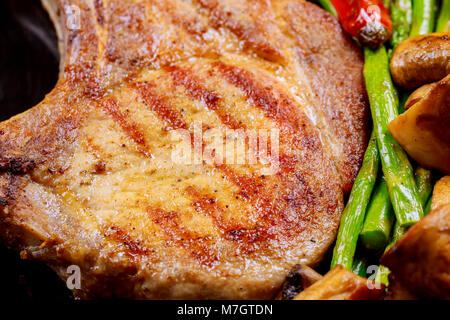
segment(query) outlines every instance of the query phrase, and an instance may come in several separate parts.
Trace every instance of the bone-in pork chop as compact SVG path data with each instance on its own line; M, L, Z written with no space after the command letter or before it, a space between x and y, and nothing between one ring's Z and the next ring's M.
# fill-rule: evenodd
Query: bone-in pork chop
M362 57L357 47L344 34L335 18L313 4L298 0L43 0L60 39L61 65L60 78L54 90L36 107L0 124L0 228L2 241L20 252L23 258L45 261L64 279L72 275L66 268L75 264L81 269L81 289L73 289L76 296L82 298L113 296L133 298L270 298L275 295L291 267L298 263L316 266L334 240L343 206L343 197L350 189L359 168L367 141L368 110L362 73ZM245 162L219 161L220 149L208 149L211 129L235 138L244 133ZM174 155L187 145L192 148L194 161ZM261 134L265 132L268 140L265 157Z

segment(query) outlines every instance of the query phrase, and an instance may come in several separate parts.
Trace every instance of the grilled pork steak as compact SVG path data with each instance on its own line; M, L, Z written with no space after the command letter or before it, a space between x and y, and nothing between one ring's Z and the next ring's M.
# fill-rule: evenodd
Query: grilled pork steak
M68 277L67 266L78 265L81 270L81 289L73 289L76 296L82 298L113 296L133 298L270 298L275 295L292 266L298 263L317 265L334 239L343 205L343 195L350 189L359 167L367 141L367 104L362 75L362 57L356 46L346 37L333 17L315 5L302 1L136 0L43 0L59 34L62 59L60 78L54 90L36 107L0 124L0 226L3 242L20 251L23 258L46 261L64 280ZM265 163L248 138L245 149L259 161L239 163L201 160L192 164L180 162L173 155L178 144L172 133L186 133L197 157L207 149L206 141L196 142L195 137L212 129L227 132L277 131L278 139L270 140L270 146L278 144L278 154L269 153ZM267 172L268 163L277 163L276 170Z

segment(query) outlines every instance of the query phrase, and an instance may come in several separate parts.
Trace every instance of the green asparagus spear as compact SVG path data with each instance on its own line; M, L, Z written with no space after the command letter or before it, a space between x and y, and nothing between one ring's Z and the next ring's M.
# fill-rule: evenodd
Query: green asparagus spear
M333 5L330 0L319 0L319 2L323 8L336 17L337 17L337 13Z
M421 168L416 171L416 177L419 181L417 183L420 187L418 190L420 199L421 201L425 197L431 185L429 171ZM388 268L382 265L380 265L376 276L375 281L387 285L388 283L388 276L390 272ZM386 251L406 232L406 228L401 226L396 222L392 236L390 244L387 246ZM399 107L404 105L405 99L401 99L401 104ZM399 110L399 112L403 112L403 110ZM403 98L407 97L405 94ZM369 213L366 215L369 217ZM361 239L364 239L363 235Z
M385 250L385 252L389 250L406 232L407 228L401 227L398 223L398 221L396 221L393 232L391 237L391 241L388 245ZM388 276L390 272L389 268L385 267L387 266L380 265L378 269L375 281L383 284L387 286L388 284Z
M436 28L436 32L450 32L450 0L442 0L442 3L439 17L438 18Z
M436 0L413 0L413 15L414 17L412 26L410 36L414 36L420 34L425 34L433 32L435 21L435 14ZM426 202L432 192L431 177L431 171L419 167L416 172L417 183L422 204L424 208L424 212L430 212ZM442 0L441 12L439 18L436 24L436 31L441 32L446 30L449 31L450 21L449 23L450 15L450 0ZM419 170L419 177L417 174Z
M432 185L431 172L428 170L420 167L416 169L415 176L416 185L418 186L418 193L421 204L425 211L427 204L428 199L429 199L432 192ZM391 238L391 242L388 248L389 248L398 240L403 236L407 229L402 227L400 227L398 223L395 223L394 230Z
M415 172L415 178L417 187L418 185L419 196L424 207L424 214L428 214L430 212L433 187L433 183L432 174L430 170L418 167Z
M420 203L417 188L414 179L413 171L411 165L405 152L389 132L387 128L388 123L398 116L398 106L396 98L396 94L389 71L388 59L385 46L383 46L374 51L368 48L364 48L365 59L364 74L368 94L374 123L374 131L377 137L377 143L380 153L383 171L386 180L391 201L397 219L401 227L407 227L420 220L423 215L423 209Z
M367 276L367 261L365 258L361 257L357 257L354 261L352 270L353 272L354 273L360 276L366 278Z
M361 242L368 250L375 252L382 252L386 247L389 242L391 230L395 219L386 183L384 177L382 177L375 189L367 211L366 216L361 234L360 233Z
M431 210L432 196L430 196L430 198L428 200L424 209L424 214L427 215Z
M391 8L391 17L393 21L393 35L391 39L391 43L394 48L401 42L408 37L411 21L411 0L395 0L394 4ZM428 198L429 194L426 193L431 191L432 188L431 183L431 172L423 168L418 168L416 171L416 184L418 184L419 198L420 196L423 203L423 197ZM410 93L403 91L399 93L400 97L400 104L398 110L400 115L405 111L404 106ZM450 0L443 0L446 1L450 3ZM421 192L425 192L424 194L420 194ZM432 25L432 22L428 23Z
M376 188L367 212L363 228L360 235L362 244L367 248L376 251L385 249L388 243L390 233L395 217L392 211L392 206L389 198L386 184L383 176L383 180L378 184ZM425 168L418 167L415 172L415 179L418 190L418 193L422 206L429 197L432 191L432 185L431 172ZM406 228L400 228L396 222L393 235L391 239L391 244L395 243L405 232Z
M362 166L357 176L344 212L342 216L332 260L331 267L332 268L339 264L343 265L346 269L352 270L354 256L359 234L363 223L366 210L377 177L380 160L376 139L373 132L365 153Z
M408 37L408 33L406 32L405 23L411 23L411 0L395 0L396 2L391 8L391 15L393 22L393 36L391 39L391 43L394 48L397 45ZM423 197L427 198L430 195L426 193L431 191L431 172L423 168L418 168L416 171L416 182L418 185L419 196L421 199L422 204L424 202ZM414 11L416 19L415 21L416 30L418 25L425 25L432 26L434 22L434 7L433 10L433 14L427 15L425 9L427 5L433 7L436 3L431 3L427 4L422 1L419 7L416 6ZM401 99L400 97L399 113L404 113L404 105L408 97L408 93L405 92L400 93ZM411 36L415 35L418 31L411 30ZM401 229L395 229L401 234ZM414 4L418 2L413 0ZM419 14L421 9L422 14ZM443 0L449 2L450 0ZM420 19L416 18L420 16Z
M405 112L405 108L406 102L408 99L410 94L408 93L410 92L404 91L403 90L399 92L399 102L398 113L401 114Z
M419 197L421 204L425 211L426 205L427 207L427 202L430 197L432 190L431 173L428 169L420 168L416 169L415 176L416 185L418 186L418 191ZM393 233L391 238L391 242L388 248L390 248L397 240L401 238L406 231L406 228L401 228L397 222L395 224Z
M419 197L421 202L424 208L426 205L426 203L430 196L431 195L433 186L432 185L432 178L431 171L423 168L422 167L418 167L415 172L415 179L419 194Z
M411 27L412 19L412 4L411 0L394 0L390 7L390 11L391 17L393 24L393 30L392 35L390 41L392 47L394 48L403 41L409 37Z
M432 176L430 171L426 169L418 167L415 172L415 180L418 187L419 198L421 202L421 204L424 208L424 212L427 213L430 211L427 208L431 202L432 182ZM396 221L390 244L387 246L386 251L390 249L406 232L407 228L401 227ZM388 284L388 276L390 272L388 268L384 266L380 265L375 280L386 285ZM429 197L431 199L428 201Z
M413 5L414 9L413 12L414 18L410 36L429 33L433 31L434 19L434 12L435 0L413 0ZM415 177L419 199L424 210L427 208L426 202L432 191L431 177L431 173L429 170L419 167L415 173ZM406 231L406 228L401 226L396 220L391 241L386 250L388 250L397 240L401 238ZM388 272L383 272L387 270L381 270L382 277L386 276L386 282ZM443 0L448 2L450 0Z
M375 282L383 284L386 286L388 286L389 280L388 282L388 277L390 273L390 271L387 267L383 265L379 265L375 279Z
M413 18L411 30L410 37L417 35L421 35L430 33L434 31L435 21L435 0L413 0Z

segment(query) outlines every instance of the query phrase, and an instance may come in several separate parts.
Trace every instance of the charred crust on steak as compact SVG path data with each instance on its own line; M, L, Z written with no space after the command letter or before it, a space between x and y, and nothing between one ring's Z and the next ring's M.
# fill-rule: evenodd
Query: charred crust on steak
M0 207L4 207L8 205L8 200L5 198L0 198Z
M19 174L17 175L29 173L31 171L36 167L36 164L34 160L22 158L20 157L14 157L10 158L6 158L0 159L0 172L9 172L13 174Z

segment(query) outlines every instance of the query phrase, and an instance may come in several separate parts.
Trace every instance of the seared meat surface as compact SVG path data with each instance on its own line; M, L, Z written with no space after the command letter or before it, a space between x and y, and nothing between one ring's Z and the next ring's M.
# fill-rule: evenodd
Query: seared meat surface
M113 296L133 298L273 298L290 269L297 263L316 265L334 240L343 206L343 197L350 189L358 171L367 142L367 104L362 73L362 57L357 47L344 34L335 18L313 4L298 0L267 1L165 0L128 1L120 0L43 0L60 37L61 71L57 86L40 104L26 112L0 124L0 231L2 239L7 245L20 251L23 258L45 261L64 279L68 278L67 266L78 265L81 269L81 289L73 289L76 296L82 298ZM173 133L184 133L193 145L194 160L207 149L204 142L197 143L194 138L211 130L278 130L279 157L271 153L268 162L278 164L272 171L246 139L246 148L258 161L238 164L214 161L214 152L191 164L177 161L174 151L178 145Z

